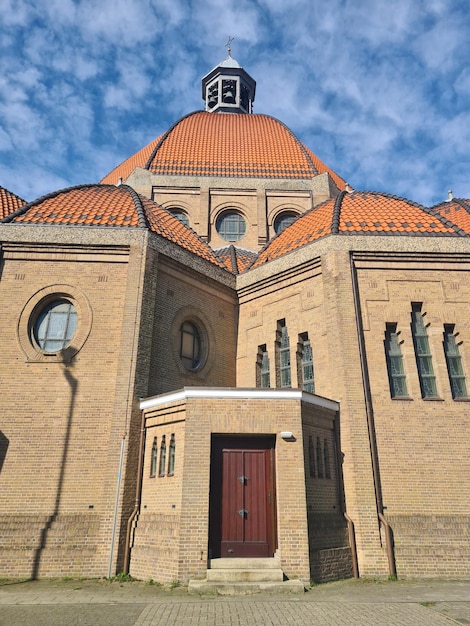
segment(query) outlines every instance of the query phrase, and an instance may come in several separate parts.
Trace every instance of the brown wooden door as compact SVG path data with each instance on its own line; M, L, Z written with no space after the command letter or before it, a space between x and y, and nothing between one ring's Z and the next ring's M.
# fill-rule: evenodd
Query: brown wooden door
M261 557L274 556L275 523L274 518L275 505L274 500L274 452L272 441L264 439L238 439L227 439L218 443L214 448L211 499L211 540L213 556L232 557Z

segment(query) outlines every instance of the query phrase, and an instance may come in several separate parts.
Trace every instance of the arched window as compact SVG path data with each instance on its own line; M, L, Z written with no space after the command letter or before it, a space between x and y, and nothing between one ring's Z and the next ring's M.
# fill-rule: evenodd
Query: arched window
M157 441L157 437L154 437L151 454L150 474L151 478L156 476L157 465L158 451Z
M274 223L274 230L276 234L280 233L293 223L298 216L298 214L292 211L284 211L276 216Z
M417 365L422 397L424 398L433 397L438 397L432 361L427 330L424 321L424 316L421 311L422 303L412 303L412 320L411 325Z
M169 209L170 213L180 221L188 227L190 226L189 218L188 216L183 210L179 209Z
M276 353L277 386L282 388L291 387L291 373L290 350L290 343L287 328L285 324L285 320L279 320L278 322L276 348L277 354Z
M166 461L166 437L164 434L162 437L160 449L160 453L159 470L158 474L161 477L165 475Z
M78 319L77 312L73 304L69 300L61 299L49 303L42 309L33 327L34 338L40 348L46 352L54 353L62 350L70 344L76 332Z
M454 325L446 325L444 327L444 349L452 395L454 399L467 397L466 378L463 369L459 346L456 340L456 335L454 332Z
M238 241L240 239L245 235L246 229L246 223L241 214L237 211L232 209L224 212L217 220L216 227L217 232L226 240L232 242Z
M168 476L173 476L174 474L175 462L175 454L176 450L175 445L175 436L176 435L172 434L170 440L169 447L168 470Z
M183 364L188 370L193 370L197 368L201 360L201 339L200 334L196 326L191 321L186 321L181 325L180 332L180 357Z

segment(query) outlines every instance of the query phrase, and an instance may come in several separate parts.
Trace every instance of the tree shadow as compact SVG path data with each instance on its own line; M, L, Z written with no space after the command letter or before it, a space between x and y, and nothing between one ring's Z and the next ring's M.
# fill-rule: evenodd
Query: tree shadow
M73 346L69 346L62 351L62 355L64 367L63 372L65 378L70 387L70 397L66 428L61 457L59 475L57 483L55 500L53 512L49 516L45 524L40 533L40 541L38 546L35 551L31 575L30 580L37 580L40 567L42 554L47 542L48 533L57 517L59 511L62 494L65 471L70 442L70 438L76 395L78 387L78 381L74 376L72 372L74 364L71 360L77 351Z

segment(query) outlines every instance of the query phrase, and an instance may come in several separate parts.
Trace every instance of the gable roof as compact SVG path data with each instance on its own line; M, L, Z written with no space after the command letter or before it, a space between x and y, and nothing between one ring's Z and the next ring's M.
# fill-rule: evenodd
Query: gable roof
M266 262L280 257L311 242L332 234L344 235L441 236L466 236L466 231L430 209L406 199L388 194L373 192L356 191L350 193L342 192L334 199L328 200L300 216L287 228L269 242L260 252L249 268L256 267Z
M117 167L102 179L103 183L118 183L119 178L126 179L136 166L141 167L155 174L224 177L256 177L273 179L310 179L327 171L340 190L346 188L343 179L317 157L280 121L270 116L258 114L216 113L196 111L180 119L165 133Z
M226 269L225 265L218 259L210 247L191 229L186 226L169 212L148 199L138 194L130 187L126 185L119 186L93 184L78 186L60 190L37 199L21 207L1 220L4 223L106 227L117 228L129 227L146 228L153 232L219 267Z
M453 222L469 235L470 233L470 200L466 199L454 198L451 200L445 201L429 209L434 213L440 215L440 216Z

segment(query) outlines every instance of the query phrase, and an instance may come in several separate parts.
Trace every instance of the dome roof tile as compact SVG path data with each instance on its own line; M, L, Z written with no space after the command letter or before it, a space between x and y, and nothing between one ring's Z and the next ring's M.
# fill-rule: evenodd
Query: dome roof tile
M119 178L126 179L135 167L139 166L156 174L204 176L284 178L297 179L312 178L327 171L340 189L344 189L345 182L299 141L283 123L272 117L260 114L214 113L199 111L188 115L179 120L164 134L118 166L109 174L102 179L103 183L117 183Z
M468 234L470 234L470 200L466 199L454 198L452 200L443 202L431 208L432 212L456 224L460 228Z
M26 203L23 199L4 188L0 186L0 220L6 217L17 210Z

